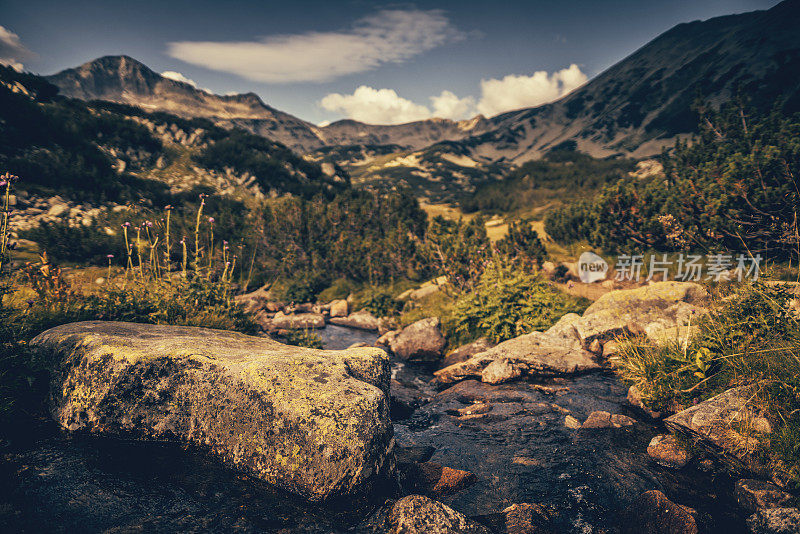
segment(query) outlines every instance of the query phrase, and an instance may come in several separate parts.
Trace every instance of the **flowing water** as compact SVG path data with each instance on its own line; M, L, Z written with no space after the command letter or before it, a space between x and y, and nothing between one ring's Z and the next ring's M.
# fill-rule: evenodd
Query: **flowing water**
M621 429L570 430L563 425L567 413L583 421L593 409L636 416L624 407L625 389L612 375L597 373L535 384L523 382L491 386L468 380L437 394L430 384L431 371L392 361L394 379L433 398L404 421L395 421L396 441L401 446L424 445L436 448L431 461L476 473L477 481L472 487L441 500L468 515L477 517L497 512L513 503L534 502L556 509L559 531L579 533L613 532L619 524L619 511L644 490L661 489L674 501L697 509L701 532L743 533L743 519L732 504L733 480L726 476L701 472L691 467L676 471L659 468L650 461L645 452L649 440L661 430L647 421ZM254 479L224 468L198 451L172 443L146 443L113 439L69 437L59 432L52 423L42 423L33 442L6 447L0 467L4 482L0 488L0 531L47 532L304 532L370 532L369 511L307 505ZM377 336L370 332L330 326L320 332L326 348L343 348L357 342L374 343ZM480 413L463 414L476 401L482 401Z

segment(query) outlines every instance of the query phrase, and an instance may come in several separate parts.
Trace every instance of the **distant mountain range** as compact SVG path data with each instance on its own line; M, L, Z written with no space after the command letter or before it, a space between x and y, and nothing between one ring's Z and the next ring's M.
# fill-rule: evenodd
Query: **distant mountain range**
M458 192L469 191L477 182L498 176L505 167L541 157L545 152L565 143L591 155L601 157L617 155L644 157L659 153L661 148L694 131L698 122L691 105L699 97L713 104L728 100L739 90L756 106L769 108L780 98L789 112L800 110L800 0L787 0L770 9L677 25L565 97L547 105L505 113L488 119L480 116L464 121L433 119L398 125L370 125L346 119L321 128L269 106L253 93L222 97L164 77L128 56L104 57L46 78L66 96L87 100L99 99L139 106L147 110L161 110L181 116L207 118L224 127L237 126L279 142L317 161L338 163L349 171L355 182L392 187L405 182L435 200L448 200Z

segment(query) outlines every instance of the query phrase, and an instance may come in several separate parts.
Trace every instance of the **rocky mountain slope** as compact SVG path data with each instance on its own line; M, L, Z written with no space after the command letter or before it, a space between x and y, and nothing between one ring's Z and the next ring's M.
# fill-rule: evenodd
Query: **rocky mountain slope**
M490 119L493 125L490 131L459 141L457 145L479 160L521 162L536 158L553 147L566 141L575 141L579 150L595 156L623 155L646 156L658 153L662 146L673 144L676 137L693 132L698 121L691 104L699 97L713 104L733 98L740 90L756 107L771 108L779 98L784 98L786 111L800 111L800 4L800 0L787 0L768 10L721 17L677 25L559 101L535 108L506 113Z
M310 197L320 193L327 194L349 187L349 177L334 165L321 166L302 158L278 143L240 130L226 130L205 119L188 119L165 113L148 113L137 107L98 101L84 103L59 97L57 88L35 75L21 73L0 65L0 167L23 178L15 189L11 227L14 232L30 229L44 222L67 222L72 225L88 225L100 213L128 203L150 205L180 204L182 198L196 198L199 193L213 193L243 202L286 194Z
M713 104L732 98L740 91L759 107L769 107L782 98L788 111L800 110L800 15L800 0L786 0L771 9L681 24L669 30L561 100L538 107L509 112L489 119L479 116L467 121L433 119L398 125L370 125L346 119L321 128L267 106L255 94L216 96L162 76L127 56L105 57L48 77L65 95L83 99L104 99L188 117L206 117L222 127L238 126L276 141L317 161L341 164L359 182L383 189L405 184L415 187L420 195L446 201L501 173L507 167L537 158L566 141L582 152L599 157L618 155L641 157L653 155L696 129L697 118L691 106L698 96Z
M63 95L84 100L103 100L137 106L149 111L162 111L189 118L207 118L224 127L239 126L252 132L282 143L294 150L303 153L331 145L369 144L373 145L396 144L408 149L418 149L443 140L459 139L475 133L482 133L489 123L482 117L464 121L433 119L398 125L370 125L350 120L338 121L325 127L319 127L266 105L255 93L224 96L212 94L189 84L164 77L133 58L126 56L106 56L47 77L48 81L57 86Z

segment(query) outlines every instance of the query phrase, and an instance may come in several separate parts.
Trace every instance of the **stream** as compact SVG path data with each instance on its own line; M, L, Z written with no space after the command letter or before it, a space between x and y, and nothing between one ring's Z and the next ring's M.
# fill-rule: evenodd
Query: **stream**
M535 383L519 382L490 386L469 379L439 393L430 383L431 371L392 360L392 377L405 387L431 399L405 419L395 421L395 435L398 446L430 446L436 449L430 461L477 474L477 482L466 490L438 499L459 511L479 520L514 503L529 502L553 507L558 531L585 534L617 531L621 509L645 490L660 489L673 501L696 509L700 532L733 534L746 531L732 494L735 480L721 472L703 472L692 466L679 470L660 469L645 453L650 438L664 430L644 420L625 405L626 388L610 373L596 373ZM219 465L201 452L175 443L148 443L98 437L67 437L51 421L38 421L31 440L5 445L0 463L0 532L279 532L284 533L373 532L374 511L311 506L265 484ZM564 426L565 413L582 421L595 409L637 417L636 425L615 429L572 430ZM333 325L318 332L326 348L340 349L359 342L374 344L377 334ZM480 413L465 414L464 408L482 401Z

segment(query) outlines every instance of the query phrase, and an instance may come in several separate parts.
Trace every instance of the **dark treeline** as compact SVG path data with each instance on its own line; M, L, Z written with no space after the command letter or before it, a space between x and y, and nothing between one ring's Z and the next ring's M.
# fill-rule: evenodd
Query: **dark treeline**
M587 239L593 245L610 251L655 249L664 250L699 249L710 251L748 251L772 257L787 257L798 253L798 208L800 204L800 115L786 116L777 109L767 114L754 114L739 102L723 105L720 110L699 109L701 115L700 132L691 143L678 142L673 150L662 155L665 173L645 179L626 177L606 186L592 199L570 205L552 212L546 220L546 230L554 239L565 242Z
M500 181L492 182L482 185L470 196L461 201L461 208L468 213L478 211L493 213L513 213L544 205L552 201L565 201L586 196L608 183L616 181L635 168L635 161L623 158L599 159L571 150L559 149L550 152L541 160L527 162L510 172Z

